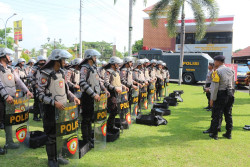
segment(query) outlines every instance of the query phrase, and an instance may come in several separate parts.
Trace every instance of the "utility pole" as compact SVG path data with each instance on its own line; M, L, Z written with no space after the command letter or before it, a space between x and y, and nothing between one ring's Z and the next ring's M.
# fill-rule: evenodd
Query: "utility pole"
M80 0L80 21L79 19L80 23L79 38L80 42L79 43L80 47L79 48L79 57L82 58L83 58L82 55L82 34L81 36L82 30L82 24L81 26L82 22L82 0Z
M132 29L133 31L132 23L132 19L133 5L133 0L129 0L129 36L128 51L128 56L132 56L132 48L131 44L132 40Z

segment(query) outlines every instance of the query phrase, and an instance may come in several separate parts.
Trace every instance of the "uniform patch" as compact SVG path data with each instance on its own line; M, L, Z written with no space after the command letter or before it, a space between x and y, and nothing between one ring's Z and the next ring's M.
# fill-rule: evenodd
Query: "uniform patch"
M59 81L59 87L62 88L63 88L63 81Z
M217 72L217 70L213 72L212 77L212 81L218 83L220 80L220 78Z
M11 80L12 79L12 75L8 75L8 79Z
M41 81L42 84L44 84L48 81L44 78L42 78Z

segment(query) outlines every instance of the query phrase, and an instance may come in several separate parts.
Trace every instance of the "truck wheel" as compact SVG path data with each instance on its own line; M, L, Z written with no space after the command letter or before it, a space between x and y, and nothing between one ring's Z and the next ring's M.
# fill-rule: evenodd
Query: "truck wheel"
M186 73L184 74L183 75L183 82L186 84L193 84L195 82L195 78L193 74L191 73Z

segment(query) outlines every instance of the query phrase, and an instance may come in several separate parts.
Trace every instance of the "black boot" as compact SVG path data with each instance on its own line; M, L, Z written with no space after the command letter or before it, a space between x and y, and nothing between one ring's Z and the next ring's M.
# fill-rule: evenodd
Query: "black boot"
M6 126L5 129L6 137L6 141L5 148L8 149L15 149L19 148L20 145L16 143L14 143L12 136L12 126Z
M218 140L218 135L213 133L210 133L209 136L210 137L216 140Z
M46 146L46 150L48 158L48 166L51 167L58 167L58 164L56 160L56 148L55 144L53 144L47 143Z
M1 121L0 124L0 129L4 129L4 125Z
M211 129L210 128L207 130L202 132L205 134L208 133L212 133Z
M34 114L33 120L36 121L41 121L41 119L37 117L39 116L36 114Z
M232 139L231 134L232 133L227 131L224 135L223 133L223 137L227 138L228 139Z
M6 150L0 147L0 155L4 155L6 152Z

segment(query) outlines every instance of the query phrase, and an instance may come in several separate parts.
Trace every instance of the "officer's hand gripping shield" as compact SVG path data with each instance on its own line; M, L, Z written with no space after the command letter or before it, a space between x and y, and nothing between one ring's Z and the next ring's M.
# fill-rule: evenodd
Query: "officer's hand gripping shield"
M78 116L77 105L74 104L76 103L66 103L68 104L64 104L65 108L66 109L62 110L56 109L55 112L56 132L56 147L57 159L61 157L73 159L70 162L71 166L76 166L78 165L79 155L79 146L77 128L78 130Z
M95 101L94 104L94 149L97 150L102 149L106 147L106 138L107 132L106 134L107 124L107 95L105 92L101 92L100 94L100 98L101 98L99 102Z

